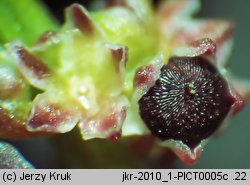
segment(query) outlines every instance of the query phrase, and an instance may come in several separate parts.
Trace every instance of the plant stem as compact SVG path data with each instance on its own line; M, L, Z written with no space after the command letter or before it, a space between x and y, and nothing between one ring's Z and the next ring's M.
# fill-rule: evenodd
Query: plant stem
M36 0L24 0L20 1L12 0L1 0L0 3L0 45L4 44L17 39L28 45L34 42L40 35L46 31L51 30L55 30L58 28L58 24L48 12L45 7L40 1Z

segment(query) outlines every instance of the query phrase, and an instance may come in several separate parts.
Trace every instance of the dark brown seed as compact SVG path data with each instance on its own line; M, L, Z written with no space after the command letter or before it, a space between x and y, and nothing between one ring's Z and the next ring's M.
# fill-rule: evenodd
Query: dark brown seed
M193 148L199 144L202 140L211 136L220 125L229 112L230 108L234 102L234 98L231 96L228 85L224 79L213 65L203 58L199 57L174 57L170 59L169 63L161 68L161 73L159 78L155 83L139 101L139 110L142 119L154 135L162 140L169 140L167 139L179 140Z

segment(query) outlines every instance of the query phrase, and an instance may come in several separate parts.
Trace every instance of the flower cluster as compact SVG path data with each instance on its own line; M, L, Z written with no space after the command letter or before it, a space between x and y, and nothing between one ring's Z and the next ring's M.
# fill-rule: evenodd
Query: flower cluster
M171 148L185 163L193 163L200 157L202 149L209 139L219 130L224 128L229 119L242 109L249 96L249 86L232 78L226 68L226 63L232 44L233 27L230 22L222 20L198 20L191 17L199 8L199 0L171 0L165 1L155 10L150 1L140 0L118 0L106 3L103 9L89 13L85 8L78 4L74 4L66 9L66 22L59 32L47 32L30 48L17 41L6 44L5 49L0 52L0 138L15 139L69 132L75 127L79 127L83 139L102 138L113 140L134 135L142 135L153 134L160 145Z

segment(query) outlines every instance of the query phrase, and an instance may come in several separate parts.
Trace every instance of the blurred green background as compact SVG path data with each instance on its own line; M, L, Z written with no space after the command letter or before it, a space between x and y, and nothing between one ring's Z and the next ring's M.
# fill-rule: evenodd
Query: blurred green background
M212 139L204 150L202 157L197 164L191 166L187 166L177 159L176 161L171 154L166 154L165 160L166 164L158 166L156 162L142 160L138 157L134 157L128 149L126 141L121 141L114 143L99 140L95 141L81 142L77 131L64 135L60 135L49 138L41 138L24 141L14 142L12 143L19 148L20 152L38 168L126 168L143 167L166 168L250 168L250 104L233 119L226 130L217 138ZM230 68L233 73L238 76L250 79L250 64L249 60L250 54L250 1L242 0L233 1L225 0L202 0L202 8L198 16L210 18L225 18L231 20L235 23L235 43L229 63ZM64 7L71 3L77 1L52 1L47 0L48 5L54 14L58 18L62 21L62 14ZM87 4L91 1L83 0L77 0L83 4ZM168 166L167 161L171 161Z

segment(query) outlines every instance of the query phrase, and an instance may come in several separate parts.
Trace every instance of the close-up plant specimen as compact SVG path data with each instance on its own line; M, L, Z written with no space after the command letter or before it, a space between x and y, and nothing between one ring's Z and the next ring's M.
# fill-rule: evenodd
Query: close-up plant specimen
M87 8L80 4L75 3L65 8L65 22L61 25L57 22L41 2L36 0L24 0L19 2L12 0L1 0L0 5L0 139L0 168L34 168L12 145L5 143L14 141L42 137L51 137L56 134L61 134L75 132L80 133L81 142L89 142L94 139L107 139L111 144L122 139L121 145L132 143L153 158L161 157L171 158L169 153L173 153L186 164L193 164L199 160L206 145L210 139L219 134L226 128L231 118L241 111L247 103L250 93L250 86L248 80L241 80L230 73L227 63L233 46L234 24L228 20L216 19L205 19L193 17L199 11L201 0L164 0L156 3L149 0L119 0L95 1Z

